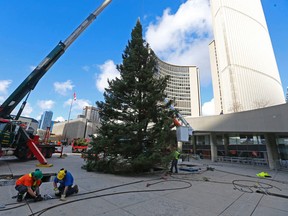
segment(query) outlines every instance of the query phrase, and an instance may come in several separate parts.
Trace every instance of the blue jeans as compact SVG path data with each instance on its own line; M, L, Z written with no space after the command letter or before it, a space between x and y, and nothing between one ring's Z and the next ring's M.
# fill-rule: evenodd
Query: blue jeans
M72 186L73 185L69 186L68 185L68 190L66 192L66 197L77 192L75 190ZM59 194L55 194L55 196L59 196L59 197L63 194L65 187L66 186L60 185L58 188L58 190L61 192Z
M175 173L178 173L178 167L177 169L178 159L173 159L171 165L171 167L170 172L173 173L173 166L175 169Z

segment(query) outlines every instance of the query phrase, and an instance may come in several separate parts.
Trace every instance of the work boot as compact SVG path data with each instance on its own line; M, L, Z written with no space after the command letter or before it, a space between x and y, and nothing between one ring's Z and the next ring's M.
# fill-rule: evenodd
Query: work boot
M38 194L36 198L34 198L34 202L42 201L43 199L43 198L39 193L39 196Z
M24 201L25 200L34 199L29 193L25 193L23 196Z
M23 196L23 194L18 193L17 198L17 202L22 202Z
M74 191L74 193L78 193L79 189L78 190L78 185L74 185L73 187Z

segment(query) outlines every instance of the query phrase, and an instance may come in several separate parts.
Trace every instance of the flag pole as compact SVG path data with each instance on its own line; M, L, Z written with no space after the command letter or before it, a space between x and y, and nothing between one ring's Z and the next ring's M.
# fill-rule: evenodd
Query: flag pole
M69 124L71 112L73 101L76 100L76 93L74 92L71 102L69 113L68 118L68 122Z
M70 119L71 111L72 109L73 101L76 100L76 93L74 92L71 102L69 112L68 118L67 125L68 126ZM68 140L66 136L67 136L67 128L66 128L64 137L65 143L66 141L68 145ZM64 125L66 126L66 124Z
M68 119L68 123L69 123L71 111L73 102L73 99L72 99L69 112Z

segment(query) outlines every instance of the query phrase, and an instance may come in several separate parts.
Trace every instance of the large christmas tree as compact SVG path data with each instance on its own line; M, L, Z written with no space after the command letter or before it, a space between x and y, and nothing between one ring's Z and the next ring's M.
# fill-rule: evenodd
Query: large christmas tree
M114 80L108 81L109 87L105 89L104 97L105 101L96 101L98 107L101 120L101 127L98 132L97 137L93 142L93 146L88 155L87 166L88 170L95 170L115 173L118 172L142 172L150 169L157 165L163 165L169 160L167 152L171 137L171 128L173 112L168 109L168 104L164 103L165 95L164 91L167 85L168 77L162 77L157 75L156 58L149 46L142 37L142 26L139 19L131 34L131 40L129 40L122 57L123 61L117 68L120 73L120 77Z

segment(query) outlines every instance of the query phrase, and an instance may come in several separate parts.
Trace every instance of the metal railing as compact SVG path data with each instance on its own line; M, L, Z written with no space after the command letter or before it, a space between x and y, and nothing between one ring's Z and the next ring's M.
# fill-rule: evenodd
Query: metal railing
M257 165L266 166L268 165L268 161L266 159L262 158L258 158L242 157L238 157L222 156L218 156L217 159L217 161L222 162L238 163L242 164Z

